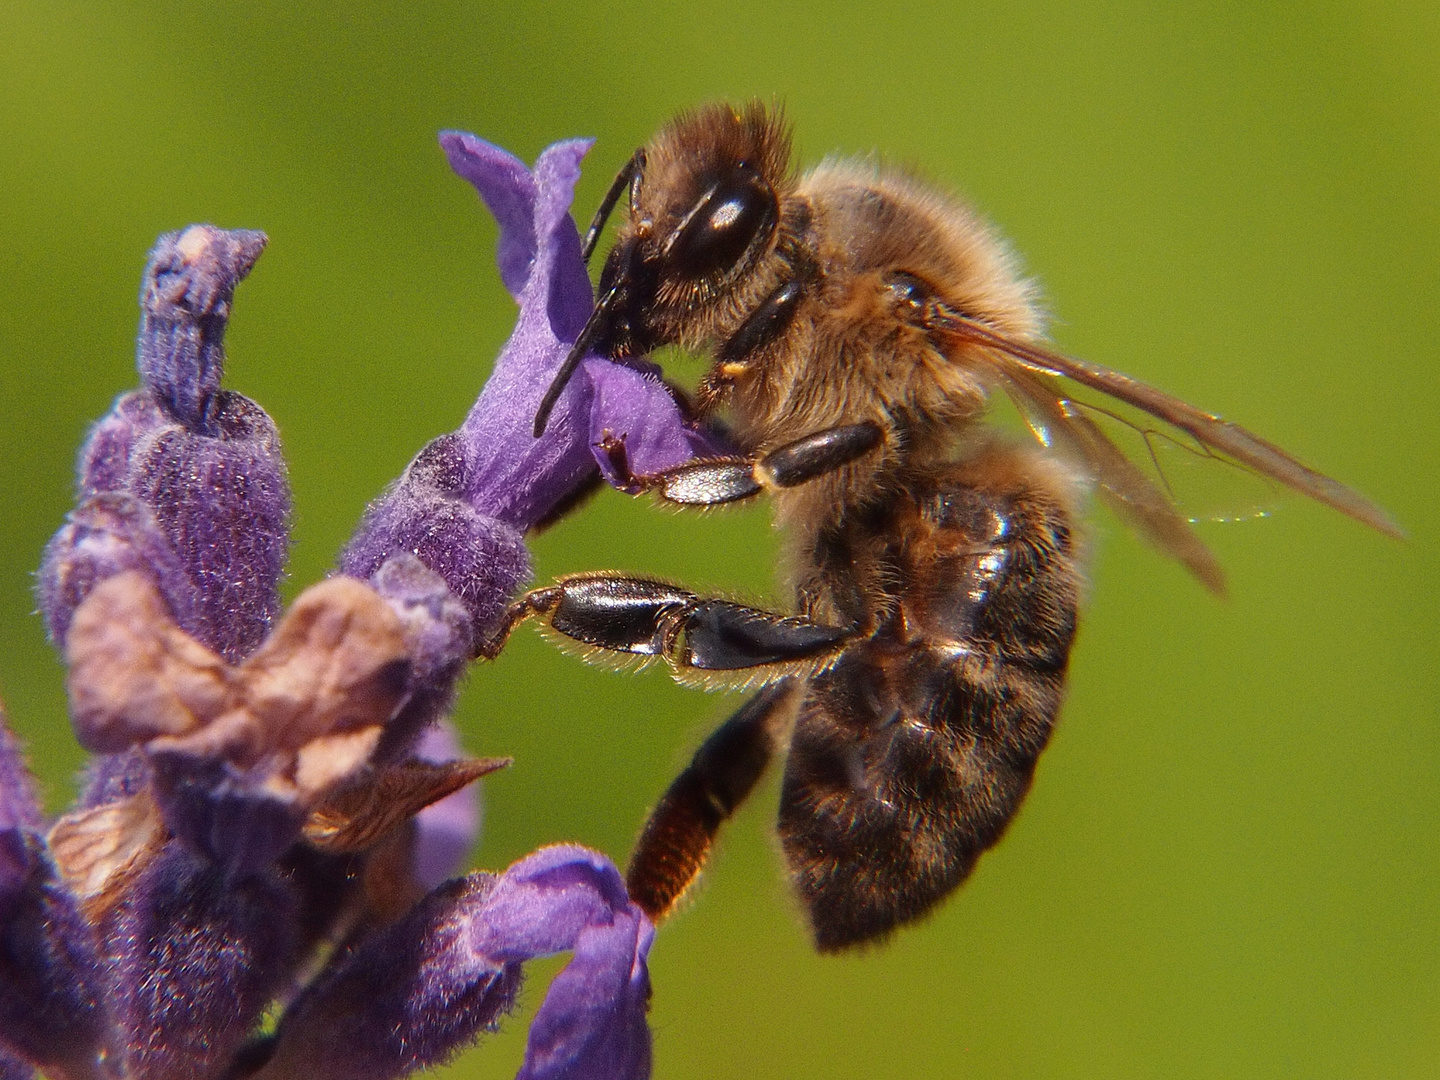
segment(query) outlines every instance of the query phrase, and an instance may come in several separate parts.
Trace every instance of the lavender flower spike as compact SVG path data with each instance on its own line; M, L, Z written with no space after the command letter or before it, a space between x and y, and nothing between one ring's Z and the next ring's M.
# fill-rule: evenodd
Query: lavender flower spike
M646 1079L650 1066L647 956L654 931L606 857L574 846L544 849L503 873L446 881L478 826L478 805L465 786L505 761L464 759L438 728L474 648L530 570L522 536L611 465L598 444L621 441L636 472L656 471L715 450L652 371L588 357L541 441L529 434L536 404L592 307L569 206L585 143L558 143L530 169L472 136L446 136L446 151L501 219L501 271L521 306L519 326L464 426L430 444L368 514L337 575L303 592L282 619L277 588L287 546L289 498L276 428L257 404L222 388L223 340L235 289L264 247L262 234L196 226L160 239L145 270L138 358L142 384L93 429L79 460L79 505L47 547L38 593L51 636L65 651L75 734L96 757L80 804L45 829L15 742L0 723L0 1080L40 1073L69 1080L232 1080L241 1076L395 1078L439 1062L499 1022L513 1003L525 960L561 950L574 952L536 1016L521 1076L527 1080Z

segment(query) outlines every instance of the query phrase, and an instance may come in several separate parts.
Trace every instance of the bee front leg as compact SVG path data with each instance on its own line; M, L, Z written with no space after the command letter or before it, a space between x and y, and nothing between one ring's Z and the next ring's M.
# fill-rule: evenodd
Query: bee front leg
M751 793L784 737L784 727L799 684L795 679L784 679L762 689L705 740L686 769L674 780L649 816L630 859L626 875L627 890L634 901L656 922L668 915L703 870L719 828Z
M883 442L883 431L874 423L866 422L823 429L759 456L704 459L649 475L636 475L630 472L624 441L607 435L599 444L618 476L626 481L622 488L634 495L654 490L662 500L680 505L713 506L749 498L768 490L794 487L844 467L871 452Z

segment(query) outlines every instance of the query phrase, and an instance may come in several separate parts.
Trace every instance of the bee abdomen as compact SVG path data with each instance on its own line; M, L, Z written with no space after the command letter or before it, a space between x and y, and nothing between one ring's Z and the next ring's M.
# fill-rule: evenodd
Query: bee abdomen
M813 679L797 719L781 799L779 829L795 885L808 911L817 946L828 951L878 939L897 926L923 916L967 877L981 854L1000 839L1030 786L1036 762L1049 739L1063 696L1065 668L1074 634L1078 578L1066 543L1041 542L1053 503L1012 507L971 490L986 514L971 514L959 525L942 521L913 540L911 547L927 553L920 566L910 559L897 598L911 634L903 640L886 627L846 650L834 665ZM968 530L965 544L945 545L952 529ZM974 542L981 526L990 535L990 548Z

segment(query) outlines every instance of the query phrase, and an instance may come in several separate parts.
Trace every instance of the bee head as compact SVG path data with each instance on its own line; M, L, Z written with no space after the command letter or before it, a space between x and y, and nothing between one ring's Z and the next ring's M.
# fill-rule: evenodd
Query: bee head
M666 344L696 345L712 333L727 299L740 300L757 264L775 248L781 222L781 201L792 187L789 131L778 111L754 101L740 109L718 103L681 115L634 155L618 175L587 234L583 250L588 258L611 210L628 189L629 209L600 275L598 305L543 403L535 428L543 431L545 415L584 352L595 352L613 359L646 354Z
M680 116L638 154L630 188L630 211L601 274L601 301L615 289L610 330L596 343L611 357L631 355L702 334L711 307L735 288L757 261L773 248L780 222L780 191L788 182L789 137L780 118L756 102L741 110L717 104Z

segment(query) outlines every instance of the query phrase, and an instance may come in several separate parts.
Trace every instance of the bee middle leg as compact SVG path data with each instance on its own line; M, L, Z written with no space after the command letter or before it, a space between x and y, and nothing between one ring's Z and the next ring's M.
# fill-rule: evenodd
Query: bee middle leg
M599 444L618 476L625 480L624 489L636 495L653 490L662 500L680 505L703 506L718 505L752 497L766 490L793 487L839 469L872 452L883 440L882 428L871 422L842 425L815 432L758 456L729 457L695 461L653 474L639 475L631 473L623 440L608 436Z
M667 916L702 872L719 829L753 790L782 740L784 723L799 683L788 678L772 684L757 693L705 740L685 770L673 781L648 818L625 871L627 888L632 899L656 922Z

